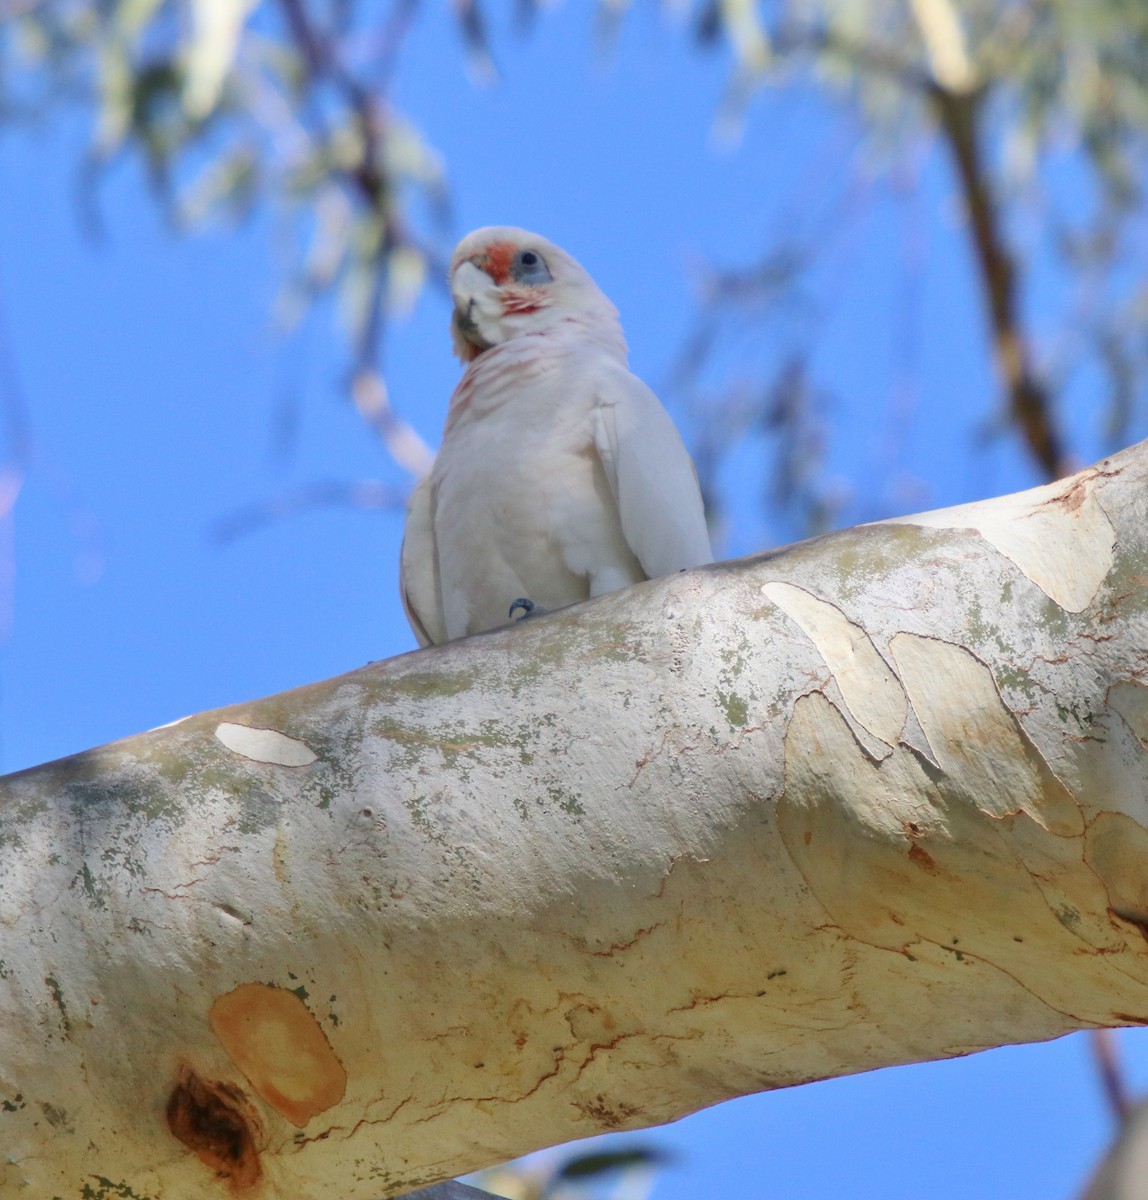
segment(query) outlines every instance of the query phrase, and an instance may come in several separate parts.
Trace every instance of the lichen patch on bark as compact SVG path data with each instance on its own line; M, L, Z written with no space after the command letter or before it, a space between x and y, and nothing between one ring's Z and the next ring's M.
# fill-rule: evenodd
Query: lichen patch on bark
M210 1026L230 1057L263 1099L295 1126L302 1128L314 1117L341 1102L346 1091L347 1074L320 1025L301 998L290 990L259 983L244 984L217 998L210 1011Z
M1121 681L1108 688L1107 698L1108 704L1119 714L1142 745L1148 745L1148 688L1137 681Z

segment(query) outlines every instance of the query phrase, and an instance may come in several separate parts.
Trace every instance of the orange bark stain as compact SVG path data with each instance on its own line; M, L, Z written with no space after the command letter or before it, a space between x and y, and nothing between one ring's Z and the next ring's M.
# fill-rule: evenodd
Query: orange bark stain
M295 1126L303 1128L312 1118L339 1103L346 1092L347 1074L319 1023L298 994L283 988L257 983L243 984L216 999L209 1014L211 1028L236 1066L264 1100Z

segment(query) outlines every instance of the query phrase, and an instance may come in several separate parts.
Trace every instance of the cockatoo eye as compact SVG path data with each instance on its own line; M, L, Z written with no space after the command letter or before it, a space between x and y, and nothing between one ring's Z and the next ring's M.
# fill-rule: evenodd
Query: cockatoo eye
M545 261L537 251L526 249L517 252L511 265L511 274L514 280L519 283L534 285L550 282L552 277Z

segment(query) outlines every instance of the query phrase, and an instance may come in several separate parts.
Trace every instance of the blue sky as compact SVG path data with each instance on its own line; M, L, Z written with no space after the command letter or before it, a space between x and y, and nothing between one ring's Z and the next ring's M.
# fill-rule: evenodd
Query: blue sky
M184 241L169 234L132 166L114 170L101 190L108 235L97 245L82 234L75 204L76 166L87 129L76 115L38 131L10 132L0 142L0 387L16 390L30 421L35 453L14 510L0 525L0 770L15 770L199 711L289 688L414 648L396 596L401 514L328 509L274 523L226 547L208 536L216 519L294 484L321 479L407 481L354 414L341 389L346 349L329 305L290 340L278 336L270 317L282 273L283 219L262 210L238 231L222 227ZM543 13L530 39L495 30L501 85L475 89L446 14L428 10L403 59L396 100L448 162L458 235L484 223L524 224L576 253L621 310L637 372L660 389L690 321L694 265L703 255L734 266L792 229L825 240L814 282L818 372L831 390L829 465L857 519L882 516L881 506L934 507L1026 487L1038 480L1011 444L979 449L973 432L996 411L980 313L945 160L925 144L911 153L916 188L903 188L861 151L847 111L800 87L765 90L754 102L739 146L716 152L711 134L729 63L691 50L683 32L637 8L607 59L595 54L589 10L579 3ZM724 1196L1066 1198L1073 1194L1111 1131L1084 1039L1079 1038L878 1073L735 1101L647 1136L678 1155L655 1183L654 1200ZM386 333L386 365L394 403L433 445L456 377L441 298L432 293ZM769 457L759 442L734 454L722 477L731 523L723 554L746 553L784 541L796 532L757 503ZM864 181L844 222L826 221L826 200L851 165ZM1103 451L1087 393L1070 408L1085 459ZM291 455L275 454L273 429L286 404L300 422ZM1148 1041L1123 1034L1134 1079L1148 1088ZM1057 309L1052 268L1047 291L1027 298L1037 323ZM697 415L675 411L689 436Z

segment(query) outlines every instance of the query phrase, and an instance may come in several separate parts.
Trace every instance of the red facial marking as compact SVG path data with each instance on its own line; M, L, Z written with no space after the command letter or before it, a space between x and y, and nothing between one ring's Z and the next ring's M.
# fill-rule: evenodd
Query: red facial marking
M496 242L488 246L485 253L480 260L480 264L497 286L502 286L508 282L512 263L517 247L511 242Z

